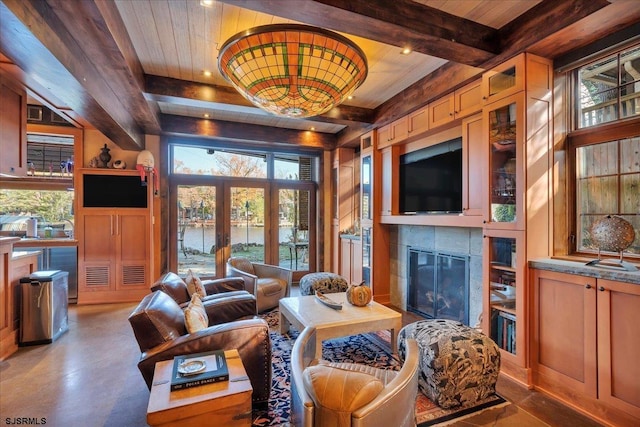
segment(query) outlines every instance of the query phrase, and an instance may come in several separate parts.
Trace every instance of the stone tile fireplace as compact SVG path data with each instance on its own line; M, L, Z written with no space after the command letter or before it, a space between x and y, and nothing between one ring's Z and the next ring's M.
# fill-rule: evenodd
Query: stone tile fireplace
M391 300L392 304L405 310L411 310L408 303L411 297L409 293L409 281L411 274L409 265L411 249L424 253L441 254L444 258L442 262L446 264L461 260L466 261L465 271L466 289L463 294L466 293L466 313L463 322L471 326L477 326L482 309L482 228L446 227L407 225L394 225L390 227L391 263L390 286ZM441 288L444 284L442 276L437 278ZM435 316L442 318L447 310L443 310L440 316ZM437 303L432 311L437 312L438 308ZM425 294L430 291L425 289L423 293ZM460 273L456 273L458 281ZM429 312L421 315L430 315Z
M454 320L467 324L469 323L469 284L468 255L461 255L427 250L415 247L409 247L408 251L407 310L414 312L429 318L447 319Z

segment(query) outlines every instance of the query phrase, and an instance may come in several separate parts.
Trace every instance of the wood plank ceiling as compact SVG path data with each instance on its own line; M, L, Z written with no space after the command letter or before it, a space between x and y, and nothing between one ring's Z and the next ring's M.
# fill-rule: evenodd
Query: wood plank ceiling
M76 3L65 0L0 0L0 70L22 81L34 95L79 124L96 127L123 148L141 149L145 133L190 133L226 139L248 138L273 144L279 138L286 144L326 149L354 143L361 132L390 121L475 78L489 68L527 49L551 58L640 21L640 2L633 0L371 0L215 0L207 7L199 0L85 0ZM217 70L218 49L231 35L259 25L291 22L305 23L334 30L353 40L368 55L369 77L355 93L355 98L319 117L306 120L278 118L260 111L232 89ZM553 43L554 34L571 35L574 27L579 28L571 43ZM399 53L406 45L414 50L407 56ZM316 136L309 136L307 130L313 126Z

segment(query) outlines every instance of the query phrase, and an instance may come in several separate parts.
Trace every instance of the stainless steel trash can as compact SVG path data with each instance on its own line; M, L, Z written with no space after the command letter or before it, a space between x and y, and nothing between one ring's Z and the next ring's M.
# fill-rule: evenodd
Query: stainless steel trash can
M19 346L45 344L50 343L57 339L61 334L68 330L68 272L56 270L34 272L28 277L21 278L21 296L20 337Z

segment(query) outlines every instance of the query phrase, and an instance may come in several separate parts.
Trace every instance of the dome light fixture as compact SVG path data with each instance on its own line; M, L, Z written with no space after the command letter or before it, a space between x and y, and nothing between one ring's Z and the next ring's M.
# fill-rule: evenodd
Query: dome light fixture
M297 24L277 24L256 27L237 34L226 41L220 50L218 65L220 72L240 93L257 107L279 116L298 118L310 117L322 114L346 100L365 80L368 72L366 56L360 48L344 36L321 28Z

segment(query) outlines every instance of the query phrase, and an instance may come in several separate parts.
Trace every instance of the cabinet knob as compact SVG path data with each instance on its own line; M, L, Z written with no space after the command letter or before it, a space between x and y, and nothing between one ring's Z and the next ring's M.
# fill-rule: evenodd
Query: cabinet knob
M450 115L448 116L452 116L455 114L452 112L448 114Z
M589 284L588 284L586 285L585 286L586 289L590 289L593 287Z
M487 97L485 96L482 97L483 100L487 100Z
M597 289L602 292L606 290L605 289L603 286L601 286Z

